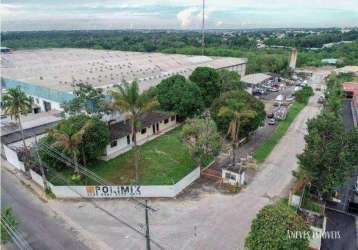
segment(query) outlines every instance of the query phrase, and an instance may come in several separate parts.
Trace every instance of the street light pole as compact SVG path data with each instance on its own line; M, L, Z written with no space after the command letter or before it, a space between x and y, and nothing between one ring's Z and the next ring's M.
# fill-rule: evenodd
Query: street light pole
M205 35L204 31L205 25L205 0L203 0L202 11L203 12L202 15L202 37L201 41L202 49L202 55L204 55L205 43Z
M147 202L149 201L145 200L145 213L146 229L146 236L145 234L146 240L146 249L149 250L151 249L150 242L149 224L148 207Z

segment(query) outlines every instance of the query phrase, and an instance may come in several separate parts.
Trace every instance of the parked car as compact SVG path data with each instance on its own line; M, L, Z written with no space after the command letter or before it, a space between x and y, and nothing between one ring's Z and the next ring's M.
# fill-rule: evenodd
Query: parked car
M289 102L295 101L294 100L295 97L291 95L291 96L286 97L286 101Z
M267 118L271 118L269 119L274 118L274 113L270 112L272 113L268 113L267 116Z
M271 119L269 119L268 122L269 125L275 125L276 124L276 120L273 118Z
M272 92L278 92L280 90L277 88L270 88L269 90Z
M320 87L316 87L315 90L317 91L321 91L321 88Z
M358 196L358 176L355 184L354 187L354 191Z
M318 100L319 105L320 104L322 104L326 101L325 100L324 96L320 96Z

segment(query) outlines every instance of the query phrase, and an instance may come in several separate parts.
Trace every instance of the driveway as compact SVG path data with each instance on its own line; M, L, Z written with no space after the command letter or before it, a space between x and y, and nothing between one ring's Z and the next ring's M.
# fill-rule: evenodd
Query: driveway
M189 197L184 195L176 199L156 199L151 201L151 206L160 210L150 214L150 225L151 237L161 244L166 249L243 249L245 239L250 229L251 223L257 214L264 206L281 197L286 195L292 181L292 170L297 169L297 161L296 157L304 148L304 135L306 131L306 121L319 113L320 107L317 102L320 93L316 93L309 103L296 118L285 135L277 145L264 163L260 166L260 170L255 177L252 183L238 194L234 195L227 195L214 192L202 192L199 196ZM64 214L68 220L75 222L79 228L99 241L109 249L145 249L145 238L117 221L115 221L101 211L93 207L91 203L85 201L81 202L63 201L50 201L50 205ZM142 208L129 201L123 200L98 201L101 206L106 208L122 220L143 232L144 212ZM156 249L153 245L151 249Z

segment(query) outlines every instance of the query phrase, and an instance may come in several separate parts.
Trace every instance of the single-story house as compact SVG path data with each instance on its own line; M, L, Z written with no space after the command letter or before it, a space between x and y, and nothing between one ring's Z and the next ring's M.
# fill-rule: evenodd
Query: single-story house
M258 88L263 87L261 86L270 82L274 79L274 77L270 75L262 73L256 73L254 74L249 74L242 77L241 80L243 82L246 84L246 89L251 95L252 93L254 88Z
M136 135L138 145L141 145L145 143L176 127L177 123L176 119L176 115L155 111L157 112L150 112L143 114L140 118L140 128ZM106 146L105 155L101 158L104 160L109 160L118 156L128 151L133 147L133 143L131 129L131 124L129 120L109 123L110 135L110 144Z

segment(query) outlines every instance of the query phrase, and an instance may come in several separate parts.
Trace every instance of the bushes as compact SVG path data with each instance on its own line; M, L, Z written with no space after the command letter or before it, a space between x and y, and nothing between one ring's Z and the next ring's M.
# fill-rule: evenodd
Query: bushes
M307 104L310 97L314 95L314 93L312 87L308 86L304 86L303 88L295 93L295 97L296 101L300 103Z
M308 249L309 243L308 237L289 238L289 233L295 234L297 232L301 234L306 232L309 236L311 233L309 226L305 223L304 219L297 214L294 210L282 202L279 202L274 205L268 205L261 210L253 221L251 226L251 230L245 241L245 247L249 250L274 250L279 249L283 250L300 249Z

